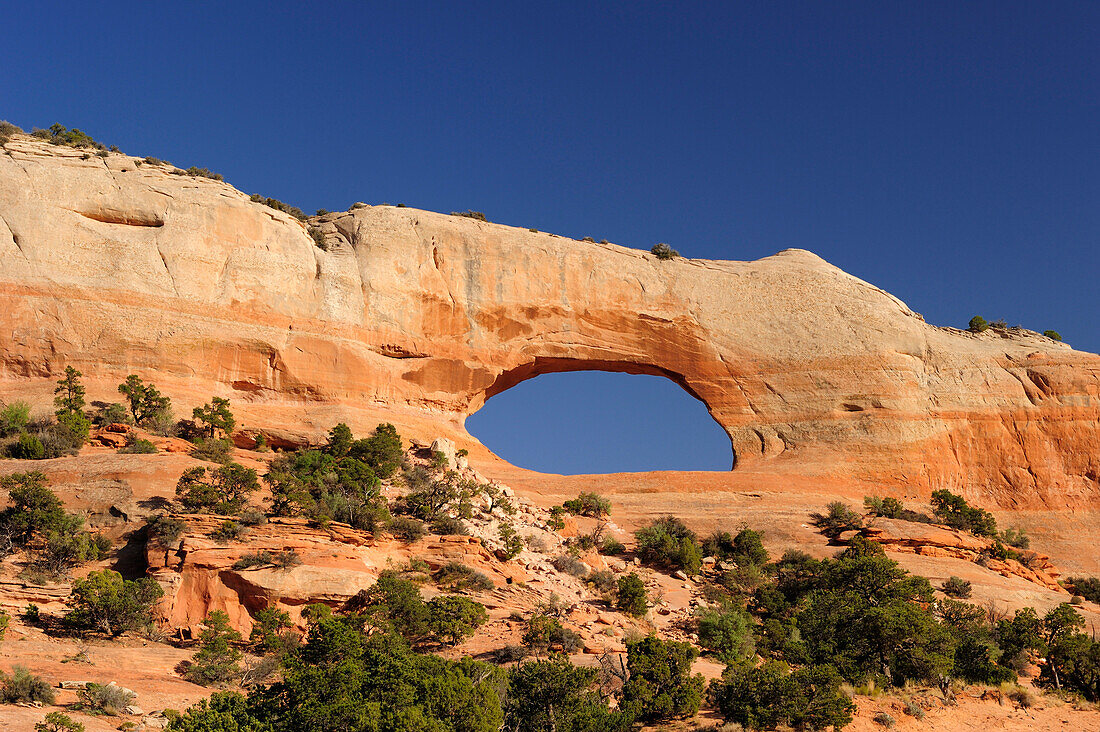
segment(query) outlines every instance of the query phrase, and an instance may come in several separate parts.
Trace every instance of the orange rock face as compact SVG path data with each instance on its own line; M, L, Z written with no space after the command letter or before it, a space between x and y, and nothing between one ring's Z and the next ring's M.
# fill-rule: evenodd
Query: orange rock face
M445 435L476 452L480 447L461 425L486 399L525 379L547 372L596 369L668 376L701 400L729 435L739 468L903 487L925 494L941 485L1005 508L1089 508L1100 506L1100 358L1028 332L972 334L930 325L899 300L799 249L754 261L658 260L648 253L406 208L364 207L311 220L324 234L326 249L318 248L302 223L255 202L223 182L179 176L124 155L91 157L18 136L0 159L0 394L48 402L53 380L70 363L85 372L91 397L110 395L128 372L153 378L185 413L214 394L230 397L244 429L267 431L272 445L316 436L342 418L361 431L385 418L424 436Z

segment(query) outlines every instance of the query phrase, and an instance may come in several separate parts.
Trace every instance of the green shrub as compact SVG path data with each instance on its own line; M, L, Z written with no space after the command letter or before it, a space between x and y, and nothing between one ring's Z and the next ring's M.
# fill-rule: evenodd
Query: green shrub
M1000 534L999 539L1006 544L1017 549L1026 550L1030 548L1030 538L1024 529L1013 527L1003 530Z
M101 713L111 716L118 716L122 714L126 707L134 703L136 696L133 692L112 684L88 683L86 687L77 692L81 709L95 713Z
M0 437L7 437L22 432L30 421L30 407L28 403L22 401L18 401L5 405L0 412Z
M697 630L700 646L714 654L719 660L728 665L745 662L755 655L754 626L752 619L746 612L734 606L727 605L719 608L709 608L701 611L697 620Z
M699 653L690 643L659 640L654 634L638 640L627 642L627 664L629 675L621 695L621 706L633 716L635 720L649 723L694 716L700 708L703 696L704 678L701 674L691 675L691 665Z
M52 144L77 148L104 148L106 147L77 128L69 129L59 123L55 123L47 130L33 130L32 134L47 140Z
M22 431L18 436L17 440L10 448L9 453L12 458L27 460L39 460L45 458L45 448L41 440L36 436Z
M171 405L169 397L162 395L153 384L145 384L141 378L132 374L127 377L125 382L119 385L118 391L126 397L134 423L140 426L147 424L152 424L169 412Z
M34 732L85 732L85 726L73 720L67 715L58 711L54 711L46 714L44 720L35 724Z
M566 554L555 557L551 560L551 563L557 571L563 572L579 579L585 579L588 575L590 570L582 561L575 557Z
M131 435L126 446L120 449L118 453L131 454L154 454L158 452L157 448L151 441Z
M290 616L286 611L273 607L268 607L257 611L253 618L254 623L249 640L255 651L261 655L271 653L281 653L286 650L294 637L286 632L292 627Z
M387 524L387 530L396 537L400 538L409 543L414 542L420 539L427 533L423 522L409 517L394 517Z
M609 556L614 556L623 554L626 550L625 546L620 541L613 537L607 537L603 542L599 550L602 555Z
M616 605L622 612L635 617L643 617L649 609L649 600L644 583L637 573L632 572L618 579Z
M198 437L194 442L194 447L191 452L191 456L197 459L222 464L229 464L232 460L233 443L227 439Z
M0 609L0 642L2 642L10 624L10 617L6 611Z
M177 498L188 512L207 512L225 515L239 514L246 506L249 496L259 488L256 471L233 462L216 468L193 467L183 473L177 483L175 494Z
M439 516L434 519L430 525L430 529L433 534L442 535L469 535L469 530L463 520L459 518L450 516Z
M132 415L121 403L110 403L100 408L93 417L92 422L98 426L104 426L112 424L132 424Z
M597 669L576 667L564 656L557 654L548 659L525 662L512 668L508 678L508 690L505 714L506 729L527 732L621 732L632 727L630 716L620 712L611 713L597 686L598 674Z
M90 573L86 578L74 580L68 604L73 608L65 618L69 623L82 628L101 631L113 636L147 625L152 621L152 609L163 595L163 591L154 579L124 580L119 573L109 570Z
M611 505L609 500L593 492L582 492L577 499L569 500L563 503L564 509L572 514L600 519L609 516L611 512Z
M77 516L67 516L67 527L47 532L45 539L45 543L34 552L33 567L52 577L64 576L73 568L86 562L98 560L107 556L111 548L111 541L105 536L91 534L83 530L83 520Z
M812 513L810 517L810 523L819 529L820 533L834 541L838 540L843 533L862 528L863 520L860 515L844 503L838 501L829 503L826 513Z
M488 222L484 213L472 210L468 210L464 212L451 212L451 215L460 217L464 217L473 219L484 222Z
M422 640L431 632L428 607L423 601L418 584L411 580L399 577L393 572L383 572L372 587L356 596L355 601L357 608L367 618L370 625L377 628L398 633L408 641L414 644Z
M641 559L648 563L681 570L690 575L696 574L702 566L702 555L696 535L677 517L667 516L656 520L651 525L635 531L636 550Z
M239 662L243 654L231 644L241 641L241 635L230 626L229 616L223 611L217 610L208 613L203 622L204 627L199 640L199 649L193 657L191 665L187 669L185 675L188 680L204 686L228 681L238 676L240 672Z
M55 702L56 695L51 685L40 677L31 673L25 666L15 665L11 675L7 675L0 671L0 696L4 703L12 704L21 703L37 703L51 705Z
M60 500L46 485L46 475L37 471L0 476L0 489L7 492L10 505L0 513L0 526L16 546L23 546L38 534L46 534L53 531L69 531L73 529L71 520L66 513Z
M309 235L318 248L324 251L328 251L328 245L324 231L320 227L312 226L308 229Z
M1092 577L1069 577L1066 583L1071 587L1075 594L1081 596L1090 601L1096 603L1100 603L1100 578Z
M528 619L523 638L523 644L540 656L553 649L566 653L574 653L584 645L578 634L565 628L558 619L544 613L537 612Z
M1055 341L1061 342L1063 339L1061 335L1057 331L1053 330L1046 330L1042 332L1044 336L1051 339Z
M978 333L984 332L990 328L990 325L982 316L976 315L969 321L968 328L971 332Z
M473 634L475 630L486 622L488 618L485 607L481 604L460 596L440 596L432 599L427 603L428 611L428 625L439 640L454 646Z
M505 561L511 560L520 554L526 546L523 537L519 535L511 525L505 523L501 523L498 530L499 536L502 543L502 554Z
M997 530L995 518L987 511L983 509L972 507L961 497L945 489L940 489L932 493L933 513L947 525L952 528L968 531L978 536L997 537Z
M495 588L495 585L488 576L477 570L459 562L451 561L441 567L435 574L433 578L436 584L441 587L446 587L454 591L487 592Z
M851 723L856 708L849 697L840 689L842 679L833 667L825 666L808 666L791 673L785 663L772 660L757 668L749 664L729 666L718 683L711 684L712 696L719 711L725 720L743 725L752 730L774 729L782 724L799 729L823 730L831 726L839 730Z
M219 435L227 436L231 434L236 424L235 419L230 409L230 404L228 399L213 396L210 402L200 407L193 408L193 419L202 425L201 430L203 434L209 438L213 438Z
M260 203L276 210L284 212L301 221L305 221L308 217L300 208L284 203L276 199L262 196L258 194L252 194L249 199L254 202Z
M943 582L941 589L947 596L958 599L965 599L970 597L972 589L970 582L954 575Z
M201 177L223 182L224 178L223 175L213 172L206 168L200 168L192 166L185 170L179 171L173 171L173 173L180 175L184 175L192 177Z
M667 243L657 243L650 250L655 257L660 260L670 260L680 256L679 252L672 248Z
M210 533L210 537L221 543L227 543L242 540L247 532L246 528L237 522L230 520L222 521L214 531Z
M147 521L146 528L148 540L165 549L165 563L167 563L169 552L179 547L179 542L187 528L186 523L182 520L163 515L153 517Z

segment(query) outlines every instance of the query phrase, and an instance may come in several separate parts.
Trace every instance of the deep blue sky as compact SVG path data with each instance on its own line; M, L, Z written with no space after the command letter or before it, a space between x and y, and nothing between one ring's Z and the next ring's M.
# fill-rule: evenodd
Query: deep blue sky
M345 207L354 201L401 203L438 211L478 209L496 221L646 248L664 240L689 256L750 260L789 247L804 247L899 296L932 323L962 325L975 313L1042 330L1053 327L1078 348L1100 351L1100 252L1100 2L995 2L447 3L96 3L8 4L0 54L0 116L29 129L61 121L125 151L218 170L237 186L312 209ZM516 390L493 399L474 432L504 455L538 444L561 472L619 468L606 455L660 461L652 431L717 429L679 412L641 421L581 412L609 386L574 375L576 388L515 400ZM666 455L669 464L727 465L700 438ZM539 432L544 407L574 398L574 429ZM615 379L626 401L649 400L648 379ZM587 462L565 438L608 445Z

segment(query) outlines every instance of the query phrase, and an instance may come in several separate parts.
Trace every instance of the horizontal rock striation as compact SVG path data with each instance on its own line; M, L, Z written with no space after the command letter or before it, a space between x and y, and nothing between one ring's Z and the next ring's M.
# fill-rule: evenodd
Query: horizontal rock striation
M72 363L106 396L127 373L147 375L185 407L218 394L232 398L246 430L264 429L278 442L318 435L340 418L363 430L384 418L431 436L447 433L463 446L479 449L461 423L490 397L523 380L547 372L591 369L664 375L701 400L730 436L736 466L796 475L847 479L928 491L942 486L1008 509L1100 506L1100 358L1026 331L975 334L931 326L898 299L800 249L754 261L659 260L645 252L406 208L367 206L310 220L323 234L325 249L317 246L306 225L217 181L183 176L118 153L101 158L16 135L0 157L0 393L49 395L51 379Z

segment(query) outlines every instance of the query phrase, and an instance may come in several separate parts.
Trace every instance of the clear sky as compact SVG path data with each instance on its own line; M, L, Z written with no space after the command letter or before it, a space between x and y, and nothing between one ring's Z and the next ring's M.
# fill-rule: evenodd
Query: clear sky
M129 152L217 170L240 189L276 197L308 210L345 208L354 201L399 203L439 211L477 209L495 221L644 248L664 240L688 256L751 260L791 246L810 249L838 266L899 296L932 323L964 326L973 313L1041 330L1054 328L1079 349L1100 351L1100 2L676 2L128 3L9 3L0 34L0 117L27 128L61 122ZM541 378L497 397L470 423L482 440L505 456L541 449L560 473L631 467L606 456L661 462L653 434L670 430L700 435L667 452L667 466L728 467L728 451L716 457L701 435L718 427L674 410L646 420L621 419L612 408L583 413L613 378L626 403L657 399L642 377L581 377L562 377L573 387L546 391ZM540 433L543 411L573 399L573 428ZM559 441L607 444L591 458Z

